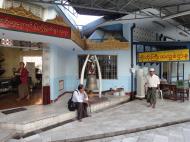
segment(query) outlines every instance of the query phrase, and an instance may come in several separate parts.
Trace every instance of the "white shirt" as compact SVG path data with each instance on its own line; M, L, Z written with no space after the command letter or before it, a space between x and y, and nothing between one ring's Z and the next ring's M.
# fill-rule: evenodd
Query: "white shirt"
M158 76L154 74L153 76L148 75L146 78L147 87L158 87L159 83L160 85L160 80Z
M86 93L87 92L82 93L81 94L79 90L75 90L73 93L73 96L72 101L75 102L84 102L85 100L88 101L88 97Z

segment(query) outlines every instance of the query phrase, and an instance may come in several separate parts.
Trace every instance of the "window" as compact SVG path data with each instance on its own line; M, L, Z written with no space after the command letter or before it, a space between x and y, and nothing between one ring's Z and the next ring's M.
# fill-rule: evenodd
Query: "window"
M100 65L102 75L102 79L117 79L117 56L115 55L97 55L98 60ZM79 76L80 78L82 68L84 63L87 56L88 55L79 55L78 57L79 65L78 63L79 67ZM86 79L87 75L87 69L85 69L85 74L84 76ZM96 66L96 76L98 79L98 71Z

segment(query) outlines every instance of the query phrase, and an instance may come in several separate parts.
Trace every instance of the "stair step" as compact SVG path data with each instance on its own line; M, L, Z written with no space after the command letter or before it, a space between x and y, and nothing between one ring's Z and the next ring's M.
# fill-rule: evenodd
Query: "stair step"
M155 135L153 142L168 142L168 137L167 136Z
M183 128L183 132L184 142L189 142L190 140L190 129L188 128Z
M184 139L182 135L174 135L170 134L169 137L169 142L184 142Z
M4 142L13 137L16 133L16 131L14 130L4 129L0 129L0 142Z
M6 142L20 142L20 140L11 139Z

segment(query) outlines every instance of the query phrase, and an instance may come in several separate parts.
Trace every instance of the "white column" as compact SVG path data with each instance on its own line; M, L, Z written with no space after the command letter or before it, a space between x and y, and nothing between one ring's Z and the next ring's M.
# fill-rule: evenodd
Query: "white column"
M50 51L49 47L45 47L47 48L43 48L43 52L42 61L43 64L42 65L43 76L42 83L43 86L49 86L50 84Z
M0 0L0 8L4 8L3 7L4 0Z
M99 82L99 98L101 98L102 92L102 76L100 67L99 62L96 55L95 54L95 58L98 70Z
M80 84L83 84L84 82L84 75L86 66L90 55L88 54L84 63L83 66L81 73Z

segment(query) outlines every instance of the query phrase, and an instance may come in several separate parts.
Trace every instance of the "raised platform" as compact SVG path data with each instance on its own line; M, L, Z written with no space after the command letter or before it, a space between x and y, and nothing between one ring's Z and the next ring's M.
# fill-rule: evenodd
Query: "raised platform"
M53 125L54 125L65 122L66 121L71 120L76 118L76 112L72 112L68 111L67 106L67 102L71 95L72 94L66 94L60 98L57 102L50 105L45 106L41 105L26 107L24 107L28 109L27 110L10 114L7 115L0 113L0 129L12 129L16 131L16 133L24 134L42 129L44 129ZM94 112L99 111L104 109L121 103L126 102L129 100L129 96L118 97L110 95L105 95L107 96L103 97L107 99L100 99L100 101L94 101L91 107L91 111Z
M164 100L158 100L157 104L156 109L148 108L146 104L145 100L136 100L110 109L109 109L99 113L93 114L92 117L83 119L83 121L81 122L76 121L57 127L53 129L38 133L38 134L23 139L28 142L34 142L38 141L40 142L47 141L56 142L60 141L69 142L84 142L90 140L116 136L118 135L129 134L157 128L163 127L180 123L189 122L190 120L190 102L188 101L183 103L174 101Z

